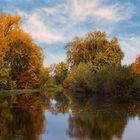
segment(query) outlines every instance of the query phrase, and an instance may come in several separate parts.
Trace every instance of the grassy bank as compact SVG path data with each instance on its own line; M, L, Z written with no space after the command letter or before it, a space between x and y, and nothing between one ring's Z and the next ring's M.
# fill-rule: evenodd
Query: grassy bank
M40 89L17 89L13 90L0 90L0 96L9 96L22 94L26 93L31 94L31 93L40 92Z

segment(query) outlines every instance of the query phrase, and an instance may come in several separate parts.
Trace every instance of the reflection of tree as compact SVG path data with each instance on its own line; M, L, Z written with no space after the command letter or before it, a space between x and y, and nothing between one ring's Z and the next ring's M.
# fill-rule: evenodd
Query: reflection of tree
M56 93L55 99L57 102L56 107L57 111L63 113L67 113L69 109L69 105L68 107L69 103L69 101L66 96L62 93L58 93L57 95Z
M55 105L52 106L50 105L49 111L56 115L59 113L64 113L62 114L68 113L69 109L69 99L64 95L62 91L60 92L61 91L57 92L53 92L53 98L50 98L56 101ZM48 99L49 101L49 97L47 97Z
M69 127L67 133L70 137L74 137L78 140L112 140L113 137L121 138L123 132L125 127L127 124L129 118L139 114L140 109L137 107L134 109L133 107L128 107L126 110L118 108L118 110L110 109L110 112L107 108L107 111L105 108L100 111L95 112L95 110L94 109L94 113L82 113L71 115L69 118ZM129 111L128 108L130 109ZM136 108L136 112L135 110Z
M12 101L11 105L13 104L14 106L10 106L10 103L8 99L7 98L2 100L4 102L0 103L0 140L36 140L40 134L42 130L44 122L43 111L43 103L37 95L31 96L33 95L31 95L27 97L23 96L18 97L16 101Z

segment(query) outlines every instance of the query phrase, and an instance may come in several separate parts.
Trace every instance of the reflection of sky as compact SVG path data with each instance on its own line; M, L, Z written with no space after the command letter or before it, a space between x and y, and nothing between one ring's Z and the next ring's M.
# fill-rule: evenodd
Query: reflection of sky
M123 137L122 135L123 140L140 140L140 121L138 117L135 118L130 120L124 132Z
M82 36L88 32L98 30L107 31L109 38L116 36L119 38L121 47L126 54L123 62L126 64L130 64L135 58L138 53L140 53L140 10L139 5L140 7L140 0L0 0L0 13L5 12L13 14L18 13L22 17L23 21L22 25L25 31L30 33L35 41L42 47L45 55L45 60L44 64L49 65L53 63L57 63L60 61L65 60L65 51L64 47L66 43L76 36Z
M44 130L40 137L40 140L75 140L74 138L70 138L70 137L66 135L66 131L68 130L68 125L69 121L68 123L69 114L63 114L59 113L58 115L55 115L48 111L45 112L46 126L45 124ZM126 126L125 130L124 128L124 133L122 134L122 138L121 140L140 140L140 121L138 117L136 117L134 118L129 120L127 125ZM115 138L112 140L120 140L120 139Z
M58 115L54 115L50 112L46 111L45 113L46 123L43 134L41 136L40 140L75 140L71 138L69 138L66 134L66 132L68 128L68 122L69 114L63 114L59 113Z

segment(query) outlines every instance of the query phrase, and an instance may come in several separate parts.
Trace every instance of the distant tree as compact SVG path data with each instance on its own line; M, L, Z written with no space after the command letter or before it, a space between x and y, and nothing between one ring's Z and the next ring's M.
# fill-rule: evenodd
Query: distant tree
M57 84L62 84L66 77L67 77L68 71L68 67L66 63L62 62L61 62L55 66L54 71L54 77L56 81Z

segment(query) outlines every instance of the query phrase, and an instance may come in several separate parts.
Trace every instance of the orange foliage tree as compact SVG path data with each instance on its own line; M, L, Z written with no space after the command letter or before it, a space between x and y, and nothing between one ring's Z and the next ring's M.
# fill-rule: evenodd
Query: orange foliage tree
M140 56L139 54L136 58L135 62L133 63L131 67L132 67L132 69L136 74L140 74Z
M16 15L12 16L8 14L1 14L0 17L0 68L1 66L0 73L0 88L9 88L8 84L9 78L10 80L16 83L17 88L37 88L39 85L40 80L41 68L43 64L43 58L42 53L40 47L33 43L32 38L26 33L21 29L20 25L21 21L20 17Z

